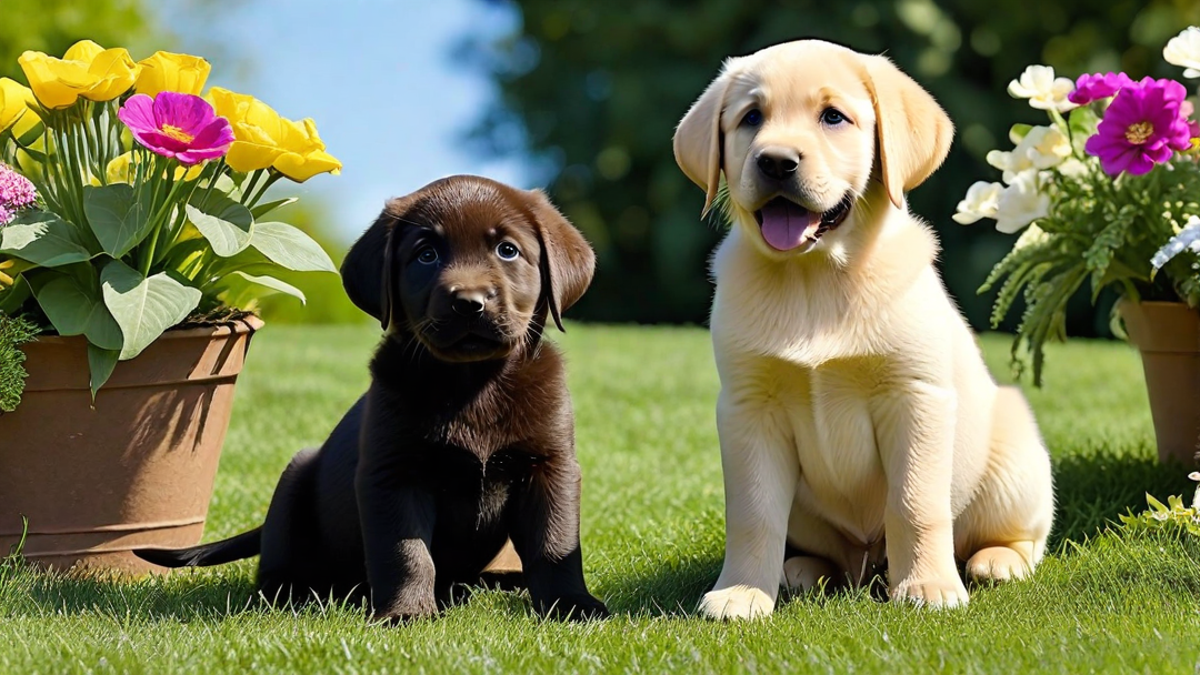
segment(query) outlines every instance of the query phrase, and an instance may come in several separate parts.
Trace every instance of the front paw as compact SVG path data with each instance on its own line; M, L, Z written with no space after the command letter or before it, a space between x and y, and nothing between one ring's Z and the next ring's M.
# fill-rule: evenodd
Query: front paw
M699 612L708 618L718 620L729 620L752 619L769 616L774 610L774 601L768 594L757 588L744 585L736 585L728 588L710 591L704 595L699 607Z
M372 620L389 624L396 625L419 619L432 617L438 615L438 604L431 593L428 597L420 597L400 600L386 607L372 608Z
M609 617L609 611L604 603L598 599L586 593L581 595L573 595L536 603L537 609L541 615L558 620L585 621L603 619Z
M889 595L892 600L909 602L922 607L929 607L935 609L965 607L969 601L969 595L963 583L957 574L945 577L922 580L903 580L890 589Z

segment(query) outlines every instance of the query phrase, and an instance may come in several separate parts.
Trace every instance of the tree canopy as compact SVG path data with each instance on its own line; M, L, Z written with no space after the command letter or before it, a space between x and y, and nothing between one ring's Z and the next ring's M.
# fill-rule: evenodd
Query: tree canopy
M704 195L675 167L670 142L676 124L728 56L746 54L775 43L805 37L828 39L864 52L885 53L935 95L958 125L955 145L945 165L910 196L911 209L933 223L943 243L942 272L951 291L977 329L986 327L990 299L975 295L989 268L1012 243L983 222L965 228L950 221L956 205L972 181L999 179L983 159L990 148L1008 149L1007 130L1015 122L1044 123L1044 115L1007 96L1006 85L1030 64L1045 63L1071 79L1083 72L1122 70L1132 76L1180 77L1178 71L1161 60L1162 45L1186 26L1200 23L1200 4L1190 0L1013 0L1000 3L971 0L862 0L840 3L811 0L517 0L520 28L497 42L468 44L462 55L492 76L501 91L496 106L484 114L470 137L487 153L530 155L556 202L593 242L599 254L599 274L574 315L599 320L704 322L709 307L708 257L724 226L699 221ZM1073 334L1094 334L1107 328L1107 308L1093 309L1080 297L1068 327Z

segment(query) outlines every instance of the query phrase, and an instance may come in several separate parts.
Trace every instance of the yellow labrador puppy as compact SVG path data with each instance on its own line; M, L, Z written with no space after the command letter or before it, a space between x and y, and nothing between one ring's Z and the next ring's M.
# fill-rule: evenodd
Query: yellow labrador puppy
M701 612L718 620L771 614L781 582L807 589L823 578L856 584L886 559L891 597L937 607L966 605L969 596L955 564L960 558L973 578L1003 580L1027 576L1042 557L1054 514L1050 462L1031 412L1019 391L994 384L971 333L933 268L939 245L929 227L907 211L904 192L921 184L943 161L951 143L953 124L931 96L884 57L863 55L834 44L809 39L775 46L730 61L682 119L673 141L677 163L707 194L710 209L723 171L729 194L724 207L733 225L712 260L717 286L711 321L715 356L722 384L717 413L726 496L726 555L720 578L701 603ZM785 544L802 553L785 561Z

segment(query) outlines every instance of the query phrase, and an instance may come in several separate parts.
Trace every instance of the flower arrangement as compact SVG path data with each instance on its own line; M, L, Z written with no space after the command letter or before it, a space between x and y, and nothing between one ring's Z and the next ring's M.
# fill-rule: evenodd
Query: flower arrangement
M18 59L30 88L3 77L0 86L0 316L21 316L63 336L82 335L87 337L93 394L105 383L118 361L134 358L166 330L185 321L252 307L259 296L277 291L305 299L297 289L273 276L279 270L337 272L327 254L298 228L265 217L294 198L262 203L267 189L283 177L299 183L321 173L338 173L342 164L327 152L311 120L289 121L255 98L214 87L201 97L211 66L201 57L161 52L136 63L124 48L106 49L87 39L74 45L60 59L28 50Z
M979 292L999 287L991 319L994 327L1002 321L1018 298L1024 297L1025 307L1013 345L1013 361L1019 372L1027 356L1032 362L1034 381L1040 386L1044 362L1043 345L1050 339L1065 339L1065 310L1067 302L1086 281L1094 303L1101 289L1113 285L1127 299L1182 301L1195 308L1200 303L1200 127L1193 118L1194 108L1182 83L1167 79L1144 78L1136 81L1124 73L1083 74L1074 81L1056 75L1052 68L1034 64L1009 85L1009 94L1048 114L1049 125L1015 124L1010 131L1011 151L991 150L986 161L1002 172L1002 182L977 182L971 186L953 218L962 225L993 218L999 231L1010 234L1021 233L1009 254L995 266ZM1165 61L1185 68L1184 77L1200 77L1200 27L1190 27L1171 40L1164 49Z

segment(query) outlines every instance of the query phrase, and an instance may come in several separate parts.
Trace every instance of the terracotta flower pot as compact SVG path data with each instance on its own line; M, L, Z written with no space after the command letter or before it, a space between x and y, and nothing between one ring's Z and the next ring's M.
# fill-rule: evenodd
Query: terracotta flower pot
M1189 467L1200 464L1200 313L1183 303L1167 302L1133 302L1122 299L1118 307L1131 343L1140 350L1150 403L1160 461L1180 462Z
M23 555L42 567L104 570L135 574L158 569L128 553L131 548L147 546L176 547L200 542L219 456L230 417L235 380L242 367L251 336L263 324L252 317L217 327L169 331L136 358L119 364L93 404L90 394L86 344L82 338L47 337L23 346L29 375L22 401L15 412L0 416L0 555L6 554L22 535L22 515L29 520Z

